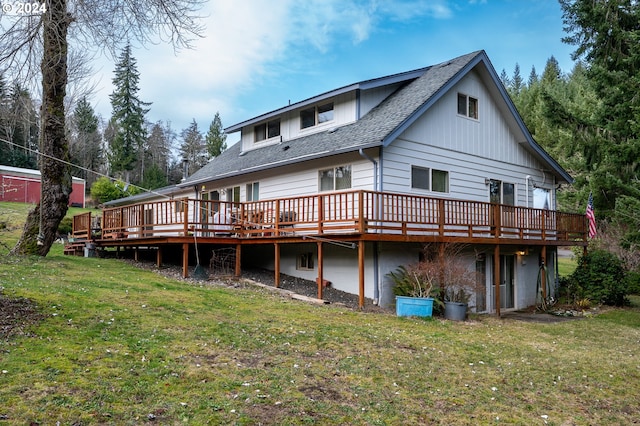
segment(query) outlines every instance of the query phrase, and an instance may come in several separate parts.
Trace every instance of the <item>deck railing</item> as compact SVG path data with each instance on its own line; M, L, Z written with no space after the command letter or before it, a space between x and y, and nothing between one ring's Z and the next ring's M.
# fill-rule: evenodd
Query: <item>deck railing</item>
M102 238L137 238L179 236L256 238L311 235L377 233L381 234L475 238L503 238L574 241L586 241L587 230L585 215L480 202L449 199L394 193L363 191L347 191L247 202L235 202L183 199L142 203L102 210Z

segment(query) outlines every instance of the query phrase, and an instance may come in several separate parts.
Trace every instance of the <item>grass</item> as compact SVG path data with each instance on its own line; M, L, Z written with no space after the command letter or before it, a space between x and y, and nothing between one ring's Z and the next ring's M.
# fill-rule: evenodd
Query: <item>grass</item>
M214 285L201 286L173 280L116 260L62 256L61 249L44 258L9 257L0 252L0 279L4 296L28 298L36 302L45 317L25 334L0 341L0 418L16 424L178 424L356 424L367 425L408 424L629 424L640 418L640 355L636 349L640 340L640 306L611 310L592 318L555 323L533 323L482 316L463 323L397 317L390 315L357 312L341 307L309 305L242 284L237 288Z

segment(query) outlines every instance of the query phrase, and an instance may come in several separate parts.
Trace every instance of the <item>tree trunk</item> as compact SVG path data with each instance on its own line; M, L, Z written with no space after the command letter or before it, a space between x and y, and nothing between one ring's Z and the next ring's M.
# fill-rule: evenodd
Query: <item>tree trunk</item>
M42 83L42 99L40 144L41 198L39 204L28 214L22 236L12 251L15 254L34 254L46 256L56 238L58 226L66 214L72 186L72 182L70 166L60 161L69 161L69 148L65 133L65 117L64 102L67 80L67 32L70 22L70 17L67 13L67 0L50 0L47 13L43 14L43 33L44 47L41 65Z

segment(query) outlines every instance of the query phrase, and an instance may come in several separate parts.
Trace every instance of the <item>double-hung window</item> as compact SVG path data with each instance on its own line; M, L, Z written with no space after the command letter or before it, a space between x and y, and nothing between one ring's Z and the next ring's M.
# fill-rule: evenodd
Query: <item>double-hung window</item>
M458 93L458 104L457 108L458 110L458 114L470 118L478 120L478 99L472 97L464 94Z
M420 189L434 192L449 193L449 172L447 171L433 169L416 166L412 166L411 171L411 187L415 189Z
M334 120L334 106L333 102L326 104L315 106L305 109L300 112L300 128L305 129L311 127L330 121Z

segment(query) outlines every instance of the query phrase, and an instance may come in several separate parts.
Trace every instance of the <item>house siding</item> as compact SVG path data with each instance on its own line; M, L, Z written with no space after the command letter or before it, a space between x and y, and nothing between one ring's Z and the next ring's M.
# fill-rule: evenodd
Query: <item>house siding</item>
M478 201L489 201L488 187L485 183L486 178L516 184L516 204L520 206L532 206L532 190L527 191L526 175L536 182L545 183L548 189L553 190L555 181L549 174L545 174L540 163L518 143L486 88L476 75L470 74L442 98L396 140L384 150L383 187L385 191L400 192L414 192L420 194ZM449 193L444 194L411 188L411 165L441 170L449 172ZM457 115L457 93L463 93L479 99L479 120L471 119Z

